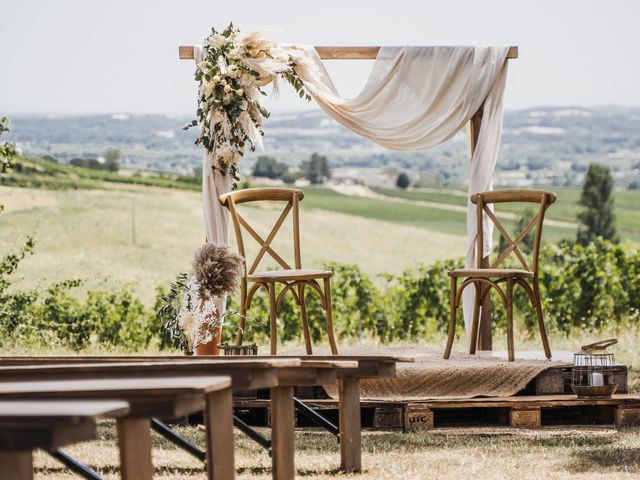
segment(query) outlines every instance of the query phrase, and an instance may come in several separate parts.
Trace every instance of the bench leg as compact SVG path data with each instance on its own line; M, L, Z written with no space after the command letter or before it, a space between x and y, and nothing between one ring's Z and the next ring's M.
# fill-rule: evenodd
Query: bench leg
M150 419L130 418L121 418L117 420L117 432L120 455L121 471L121 478L124 480L152 480L154 470L151 457L151 444Z
M231 388L211 393L206 396L205 418L206 430L207 470L208 480L214 480L231 479L235 476L234 453L232 394Z
M295 448L295 436L294 427L295 423L293 395L293 387L287 386L271 388L271 398L272 460L272 478L275 480L292 480L295 476L295 462L294 458Z
M13 480L31 480L33 477L33 472L32 451L2 451L0 454L0 479Z
M339 418L340 440L341 469L348 472L360 472L362 469L361 458L361 422L360 399L360 387L358 378L346 377L338 380L339 394Z

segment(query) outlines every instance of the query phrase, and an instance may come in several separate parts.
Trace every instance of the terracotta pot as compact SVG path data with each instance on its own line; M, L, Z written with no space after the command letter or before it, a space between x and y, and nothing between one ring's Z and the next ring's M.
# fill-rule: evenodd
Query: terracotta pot
M218 345L221 333L221 327L216 329L214 337L212 341L198 345L195 350L195 354L198 356L205 355L219 355Z

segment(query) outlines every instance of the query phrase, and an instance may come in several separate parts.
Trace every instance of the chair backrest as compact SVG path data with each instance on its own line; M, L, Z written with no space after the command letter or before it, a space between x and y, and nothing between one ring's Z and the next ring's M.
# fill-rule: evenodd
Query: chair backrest
M253 239L259 244L260 248L250 267L247 268L247 275L255 272L265 254L270 255L283 269L293 269L272 247L271 244L289 213L292 212L293 224L294 268L301 269L299 221L299 202L304 198L304 194L301 190L288 188L251 188L231 192L221 195L219 199L220 203L228 209L232 218L239 254L246 259L246 255L242 229L246 230ZM278 201L287 202L284 208L267 237L263 239L238 212L237 205L244 203L262 201Z
M477 206L477 228L478 232L476 249L477 255L477 268L483 268L482 261L482 256L484 240L483 223L483 212L491 220L507 243L507 247L489 264L488 268L496 268L513 252L518 259L524 270L531 271L537 278L538 272L538 261L543 222L547 208L556 201L556 196L553 192L533 190L497 190L472 194L469 200ZM539 204L539 211L516 237L512 238L488 205L498 203L532 203ZM519 247L520 243L524 240L535 226L535 233L532 254L532 265L530 266Z

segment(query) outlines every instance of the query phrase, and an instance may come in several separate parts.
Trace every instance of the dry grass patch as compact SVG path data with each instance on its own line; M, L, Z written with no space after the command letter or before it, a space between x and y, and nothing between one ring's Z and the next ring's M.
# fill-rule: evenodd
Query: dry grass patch
M484 429L446 429L420 433L365 432L363 440L363 463L366 470L361 474L346 475L339 472L338 446L335 438L328 434L316 432L296 432L296 460L297 476L301 478L318 479L341 477L366 480L383 479L455 479L459 478L490 479L555 479L559 480L624 479L638 478L640 474L640 431L636 429L615 430L608 428L546 428L539 430L520 430L508 428ZM204 478L203 465L154 434L154 461L157 479L170 480ZM118 478L116 448L113 425L107 421L100 426L100 439L88 444L71 447L68 451L89 463L108 479ZM236 467L239 479L271 479L270 460L266 453L239 433L236 437ZM75 478L49 457L39 452L36 461L37 479L58 480ZM192 427L180 427L181 433L202 446L202 432Z

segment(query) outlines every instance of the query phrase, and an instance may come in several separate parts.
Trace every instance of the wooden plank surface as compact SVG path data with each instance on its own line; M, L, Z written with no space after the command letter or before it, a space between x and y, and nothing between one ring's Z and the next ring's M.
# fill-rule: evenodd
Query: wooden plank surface
M355 378L344 378L339 380L339 419L341 462L341 469L347 472L360 472L362 469L361 452L361 425L360 394L359 381Z
M358 59L373 60L376 58L381 46L316 46L314 47L321 59L326 60L354 60ZM184 60L193 59L195 54L193 46L178 46L179 58ZM517 46L511 46L506 59L516 59L519 55L519 50Z
M154 376L163 378L169 375L177 375L191 376L220 374L232 376L233 388L267 388L280 384L301 386L334 383L336 376L375 377L386 377L395 375L395 363L385 363L330 360L307 360L295 358L278 361L273 360L250 362L245 360L233 361L222 361L212 360L193 362L189 361L167 362L93 363L66 363L49 365L45 364L32 365L0 366L0 382L33 378L103 378L115 376L122 378L127 375Z
M117 420L117 433L120 458L120 472L122 480L151 480L153 476L154 470L151 454L151 438L150 419L146 418L121 418Z
M20 421L26 422L31 419L35 419L40 422L63 421L71 423L79 421L85 417L118 417L127 414L129 410L129 403L122 401L85 400L81 401L66 400L62 401L38 400L22 400L20 401L0 401L0 425L6 424L11 420L15 422Z
M17 450L30 451L34 449L55 450L71 444L94 439L96 434L96 421L90 417L85 417L78 421L66 422L56 419L47 421L30 419L25 422L13 422L0 426L0 450L16 451Z
M294 457L295 443L294 426L295 422L295 418L293 398L293 387L276 387L271 389L272 459L272 478L275 480L289 480L295 478L295 461Z
M101 356L89 355L61 356L54 355L50 356L43 355L41 356L0 356L0 367L11 366L34 366L46 364L103 363L157 363L161 362L180 363L205 363L210 362L217 363L224 362L227 366L240 368L247 367L262 368L299 365L300 357L248 356L198 356L190 357L182 355L150 355L145 356L131 355L105 355Z
M483 398L461 399L433 399L418 401L414 399L403 401L398 399L388 400L361 400L361 407L398 406L405 404L419 405L434 409L442 409L510 407L519 406L546 407L615 405L628 406L640 405L640 395L620 394L615 394L610 398L602 398L585 399L579 398L575 395L565 394L567 395L541 395ZM309 406L326 407L334 407L338 406L338 401L333 399L304 399ZM258 407L265 405L259 400L246 400L235 402L244 407L254 406Z
M117 378L92 378L84 380L75 379L75 374L71 372L67 378L55 380L21 381L0 381L0 399L90 399L117 399L127 401L130 405L129 417L155 417L176 418L203 410L205 394L230 388L231 382L228 377L215 376L199 377L173 377L169 376L150 378L141 377Z
M231 387L231 380L227 377L202 377L130 378L90 379L84 380L46 381L0 382L0 396L25 393L42 394L56 393L91 394L99 393L103 395L148 396L169 395L179 393L207 393L222 390Z
M29 379L59 379L74 378L78 379L143 376L150 378L164 378L168 376L177 376L190 377L208 375L223 375L231 377L233 388L251 389L260 388L267 388L277 385L278 379L278 369L272 365L285 365L289 366L300 365L300 361L290 360L279 362L218 362L214 361L200 362L186 362L182 361L174 362L116 362L80 363L63 361L59 364L46 364L7 366L0 366L0 382L15 381L23 381Z
M230 414L233 410L232 392L227 390L212 393L207 396L205 404L206 444L207 460L207 471L209 479L232 479L235 475L233 432L233 418Z
M0 479L13 480L31 480L33 477L33 468L32 451L0 451Z

